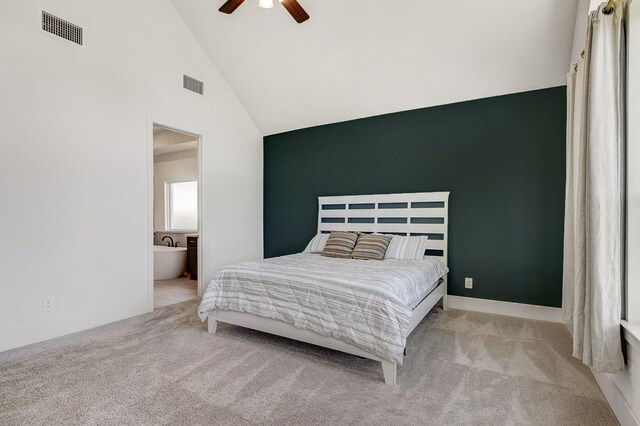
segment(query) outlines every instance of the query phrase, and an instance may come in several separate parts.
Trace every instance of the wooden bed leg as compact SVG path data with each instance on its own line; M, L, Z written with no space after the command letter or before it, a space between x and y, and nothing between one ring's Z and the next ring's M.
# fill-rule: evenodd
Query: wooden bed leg
M396 368L397 364L389 361L381 361L385 383L389 385L395 386L396 384L397 369Z
M208 333L213 334L215 334L217 329L217 321L210 316L208 318Z

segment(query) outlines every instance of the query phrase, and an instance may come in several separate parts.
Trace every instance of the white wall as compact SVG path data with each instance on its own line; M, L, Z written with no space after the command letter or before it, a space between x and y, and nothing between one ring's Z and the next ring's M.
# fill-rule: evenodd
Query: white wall
M627 353L627 363L623 370L617 374L595 373L594 371L594 376L622 426L638 426L640 417L640 380L638 368L638 364L640 361L640 341L625 330L625 334Z
M571 64L582 62L581 53L584 50L588 19L588 15L591 9L590 5L594 0L578 0L575 20L573 44L571 52Z
M198 181L198 165L197 150L196 149L184 151L155 156L154 159L154 231L161 231L166 229L165 224L165 182L194 181Z
M152 120L202 134L202 211L201 248L205 283L223 263L262 257L262 136L170 3L165 0L110 1L84 0L0 0L0 351L135 315L152 310L148 258L152 235L152 210L148 204L151 129ZM79 46L40 30L42 9L84 27L84 46ZM205 97L182 89L183 72L205 82ZM42 297L54 296L56 304L54 311L42 312Z

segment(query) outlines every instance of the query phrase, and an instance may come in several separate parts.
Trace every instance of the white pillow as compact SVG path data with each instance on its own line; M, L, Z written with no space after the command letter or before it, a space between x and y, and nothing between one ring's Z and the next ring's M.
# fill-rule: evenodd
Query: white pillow
M414 260L422 260L427 248L427 236L402 236L394 235L390 243L385 254L385 259Z
M330 234L318 234L312 238L303 252L312 253L319 253L323 251Z

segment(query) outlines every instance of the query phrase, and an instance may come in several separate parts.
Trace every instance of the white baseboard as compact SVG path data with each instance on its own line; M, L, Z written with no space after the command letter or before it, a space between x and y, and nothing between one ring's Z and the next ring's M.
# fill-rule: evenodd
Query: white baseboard
M449 308L467 310L530 319L554 322L562 322L562 313L561 308L557 308L517 303L466 297L449 295L447 296Z
M57 322L45 323L27 327L22 327L0 333L0 352L51 339L77 332L86 330L146 313L153 310L153 306L148 303L140 303L114 309L105 310L77 316Z
M640 425L632 410L621 391L611 378L610 374L602 373L597 373L592 371L594 377L605 397L615 415L622 426L636 426Z

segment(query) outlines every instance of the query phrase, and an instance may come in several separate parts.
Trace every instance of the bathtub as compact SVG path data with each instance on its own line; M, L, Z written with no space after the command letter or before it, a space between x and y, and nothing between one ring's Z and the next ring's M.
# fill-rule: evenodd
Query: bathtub
M154 280L165 280L178 278L182 276L185 270L187 251L186 247L176 247L160 246L156 245L154 248Z

